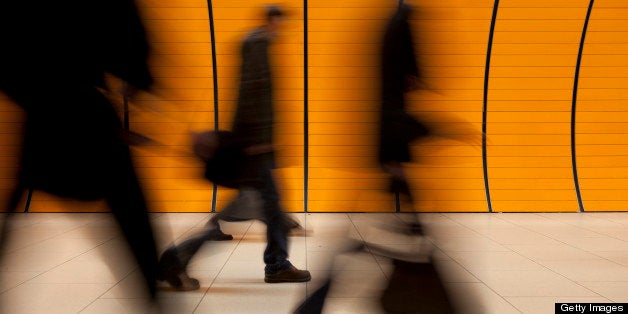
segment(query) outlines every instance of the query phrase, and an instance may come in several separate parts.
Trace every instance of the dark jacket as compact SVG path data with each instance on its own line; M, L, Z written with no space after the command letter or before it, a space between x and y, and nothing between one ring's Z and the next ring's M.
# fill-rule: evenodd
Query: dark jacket
M410 161L409 143L416 138L428 133L428 129L405 110L405 94L408 90L407 81L408 77L419 77L419 70L417 65L411 30L408 20L411 10L407 5L401 5L391 19L385 31L381 58L381 91L382 95L381 102L379 157L380 164L392 161L401 162L406 162Z
M147 62L149 48L146 33L133 0L48 1L44 0L5 0L0 3L0 74L0 89L26 111L26 119L20 179L25 187L43 190L61 196L83 199L103 198L111 184L120 184L122 175L129 173L129 150L121 136L122 127L118 114L102 92L106 73L112 74L140 89L148 90L153 81Z
M238 103L232 130L237 141L244 146L249 146L257 144L272 144L273 130L273 107L271 73L268 54L269 40L262 27L251 32L244 41L241 50L242 61Z

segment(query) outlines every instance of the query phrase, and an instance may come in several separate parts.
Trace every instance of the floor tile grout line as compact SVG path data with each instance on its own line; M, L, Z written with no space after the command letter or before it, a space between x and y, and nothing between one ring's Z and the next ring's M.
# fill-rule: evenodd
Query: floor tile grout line
M513 253L540 266L550 272L569 281L570 282L604 298L609 299L594 291L565 276L542 264L538 261L530 258L502 244L503 243L495 242L502 246L503 246ZM523 225L515 224L511 222L506 220L507 222L511 223L516 226L548 238L562 243L567 246L579 249L568 244L560 240L550 237L539 232L535 230L529 228ZM510 303L506 298L511 296L505 296L500 294L496 291L492 289L489 285L476 276L471 270L461 265L464 269L475 277L503 299L514 307L517 308L515 305ZM505 270L507 271L516 271L521 272L526 270ZM583 250L581 251L588 252ZM542 215L538 215L544 217Z
M370 255L375 261L377 263L378 267L386 280L390 279L389 278L388 274L386 272L383 268L382 263L380 262L372 251L361 232L359 228L355 222L351 217L351 215L347 214L347 216L353 227L359 236L360 237L360 241L364 244L364 248ZM395 218L397 216L396 213L393 213Z
M491 233L492 236L498 244L504 247L506 252L514 253L512 257L519 256L524 259L529 260L541 266L540 271L546 270L556 275L556 281L561 282L559 278L564 278L566 284L570 286L573 284L574 289L580 289L575 287L577 286L590 292L590 298L599 298L607 300L613 300L612 295L614 294L603 289L598 289L596 285L588 285L587 282L601 282L592 277L583 277L591 279L586 281L577 281L566 276L570 276L576 278L580 278L581 271L572 274L579 276L577 277L571 276L572 271L568 271L570 269L564 268L559 264L554 267L552 263L545 266L541 263L552 258L560 258L560 256L552 256L544 255L543 252L536 252L537 254L531 255L508 244L503 244L500 242L509 243L514 243L518 240L515 238L499 237L499 233ZM597 260L616 264L622 267L620 271L628 267L628 265L621 264L621 259L616 258L620 255L613 255L603 254L607 251L590 251L601 248L595 246L595 240L589 240L593 243L584 243L579 247L574 245L579 245L579 241L574 242L569 240L571 234L560 231L559 233L551 232L551 229L535 228L534 219L529 219L525 218L519 222L517 219L505 219L499 218L496 227L503 221L508 223L508 227L513 228L523 231L530 232L530 235L536 234L549 239L556 241L555 244L565 248L577 250L580 252L591 254L590 256ZM543 225L546 221L551 223L547 225L551 228L552 223L559 223L567 228L563 231L574 231L573 236L582 235L583 230L590 231L585 235L590 235L594 238L598 238L602 241L611 241L616 240L626 242L625 240L622 240L623 234L620 230L607 233L603 233L605 224L607 223L611 226L620 227L622 219L621 216L611 219L605 216L595 218L588 221L584 215L582 220L574 220L574 215L566 216L559 216L545 215L534 213L534 215L529 216L529 218L536 217L540 218L539 222ZM463 270L470 273L478 282L468 287L472 291L480 291L486 289L485 292L493 291L490 293L493 297L489 300L495 301L497 303L481 303L489 306L492 304L500 304L500 306L507 306L512 307L513 312L521 312L527 309L526 304L530 304L522 301L518 301L517 297L528 299L535 297L534 295L526 296L529 293L519 294L515 291L506 293L507 294L514 294L511 296L502 295L496 292L497 290L501 291L498 286L491 286L477 277L466 268L462 266L458 260L453 259L450 251L443 251L441 250L444 256L446 256L452 261L459 265ZM440 213L432 219L431 215L425 222L434 222L438 224L442 222L449 228L448 221L452 221L468 229L470 237L474 234L480 234L485 239L492 239L485 234L481 234L482 219L472 219L469 224L464 224L464 216L448 216L447 213ZM235 249L241 246L242 242L246 242L244 236L238 240L236 246L232 248L230 253L218 272L212 279L207 289L203 293L198 304L196 297L189 305L191 310L193 306L195 311L198 312L203 300L207 301L207 298L216 297L209 294L210 287L215 287L219 275L224 272L226 268L235 256ZM105 246L109 249L109 244L113 242L118 242L118 237L112 237L114 238L103 240L105 241L83 252L77 253L72 252L67 256L72 256L72 257L56 266L39 273L35 272L31 272L35 276L32 278L24 281L19 280L20 283L15 287L17 287L49 272L82 256L88 255L93 251ZM377 220L366 219L362 220L361 216L354 216L347 213L343 213L344 217L348 218L356 233L363 241L364 239L366 230L357 227L361 225L366 226L369 222L376 223ZM80 311L84 312L92 307L94 303L102 299L102 294L94 300L92 297L83 299L84 303L91 302ZM313 258L308 258L308 249L307 244L313 241L312 239L306 239L303 240L305 245L305 257L306 267L313 262ZM130 272L116 283L101 283L104 285L113 285L113 287L117 286L131 274L137 271L137 268L133 268ZM86 225L81 222L81 224L74 227L70 226L70 229L54 236L54 239ZM246 228L245 235L253 231L252 230L253 225L251 224ZM572 258L572 259L581 263L586 260L579 259L577 255ZM558 271L562 271L566 275L562 275L548 267L552 267ZM65 226L66 221L63 219L59 219L60 224ZM549 291L557 291L557 293L562 292L561 288L557 288ZM609 247L610 251L607 252L622 252L620 251L614 251L613 247ZM82 302L77 304L79 308L83 306ZM513 269L512 272L526 271ZM619 280L615 281L624 283L628 281ZM382 269L383 265L378 263L378 267ZM306 287L306 294L308 290L314 287ZM608 279L613 279L614 277L608 275ZM466 231L465 234L459 234L462 236L466 237ZM560 217L566 218L562 222ZM102 286L98 290L107 288ZM304 218L308 219L313 218L307 216ZM23 276L16 276L17 279L21 278ZM490 222L485 224L490 227ZM435 231L437 227L441 225L435 225ZM12 283L14 284L18 283L17 280ZM474 290L475 287L481 290ZM306 225L312 221L307 221ZM531 246L535 243L531 241ZM587 285L592 287L587 289ZM111 287L106 292L111 291ZM578 290L574 290L577 295ZM57 228L51 228L53 231ZM473 266L469 269L475 269ZM578 270L578 268L574 268L573 270ZM492 307L488 307L487 309L492 309ZM441 220L444 216L446 219ZM90 224L93 222L89 222L86 224ZM368 253L372 255L372 251ZM623 289L624 285L620 285ZM101 216L93 216L96 217L103 217ZM476 225L476 222L481 224ZM448 233L449 230L444 230ZM458 235L458 232L453 234ZM242 285L237 286L242 288ZM393 217L400 217L393 215ZM28 226L27 228L23 230L28 230ZM176 298L181 297L177 295ZM195 302L197 306L194 307ZM567 271L566 274L563 270ZM519 307L515 306L516 303ZM367 222L364 224L361 222ZM493 282L489 280L488 282Z
M466 271L503 300L519 311L522 312L515 304L511 303L507 298L513 296L505 296L501 294L480 278L471 270L461 264L455 259L448 255L445 251L441 250L447 255L455 261ZM574 281L566 277L561 274L557 273L553 270L522 254L513 250L509 247L501 243L497 242L496 243L521 257L530 261L553 273L566 279L567 280L592 292L595 293L595 292L587 288L580 285ZM523 226L510 222L512 221L505 220L500 217L496 217L499 219L518 227L523 227ZM470 229L485 238L490 239L485 235L480 234L476 229ZM539 233L535 230L527 229L532 232ZM511 270L514 272L519 272L524 270Z
M220 275L223 271L226 266L229 262L234 253L252 227L253 226L253 222L247 222L249 225L244 233L237 242L233 249L227 258L222 266L218 271L205 291L203 296L199 301L192 312L192 313L196 313L196 312L203 301L207 297L209 297L209 293L211 289Z

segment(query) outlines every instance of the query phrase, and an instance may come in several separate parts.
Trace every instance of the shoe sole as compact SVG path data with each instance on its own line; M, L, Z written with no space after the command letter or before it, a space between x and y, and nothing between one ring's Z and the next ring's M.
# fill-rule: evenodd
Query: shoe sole
M156 279L158 281L167 283L173 290L178 291L190 291L199 290L200 288L200 283L197 279L191 278L190 279L192 283L191 285L179 285L173 284L173 280L171 280L162 276L158 276Z
M310 277L297 279L290 279L270 278L266 278L263 280L267 283L292 283L305 282L309 282L311 279L311 275Z
M210 241L229 241L233 240L233 236L216 236L218 237L214 237L210 238Z

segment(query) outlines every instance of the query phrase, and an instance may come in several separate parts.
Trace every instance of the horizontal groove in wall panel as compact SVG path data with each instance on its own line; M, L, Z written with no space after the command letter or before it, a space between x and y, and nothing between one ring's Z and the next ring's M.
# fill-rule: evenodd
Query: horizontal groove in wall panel
M493 121L498 121L502 124L495 125L505 127L501 130L493 128L489 137L496 133L507 133L508 131L509 124L514 124L519 123L525 125L528 121L532 121L532 123L568 123L570 115L570 111L564 110L566 111L557 111L535 112L524 111L510 112L503 111L495 112L490 111L491 117L493 117Z
M550 2L535 1L523 0L509 0L508 2L500 3L500 8L539 8L543 9L552 8L582 8L582 3L577 1L569 0L554 0ZM610 0L615 1L617 0Z
M468 201L473 201L478 202L485 201L486 197L485 193L483 189L474 190L470 189L462 190L438 190L434 189L426 190L421 189L421 186L417 185L412 185L412 183L416 183L411 181L411 186L413 186L413 195L417 195L417 201L419 204L423 202L442 201L450 202L455 201L461 202Z
M558 201L514 200L508 200L499 202L499 206L495 206L493 209L494 212L549 212L547 211L556 212L577 212L578 208L577 203L575 205L570 202L566 201Z
M569 136L565 135L542 134L540 135L535 134L531 135L508 135L494 134L489 136L491 142L495 145L503 145L507 146L520 145L563 145L568 146L570 142Z
M619 176L617 177L610 176L605 178L581 178L580 183L588 185L595 188L587 189L587 191L592 190L598 190L602 191L609 190L617 190L621 191L624 190L628 180L626 177L621 177ZM600 201L602 199L597 199Z
M573 178L545 180L542 178L508 178L504 179L492 177L490 182L496 186L500 186L498 190L519 190L523 189L532 190L539 190L546 191L551 194L555 190L562 190L566 186L573 183Z
M570 134L569 127L570 129L570 123L566 122L534 122L524 123L502 122L491 123L491 128L496 129L492 133L504 132L501 134L516 135L524 135L543 134L566 135Z
M510 166L508 167L491 167L491 178L514 179L521 178L530 179L537 178L535 179L546 180L561 179L572 178L572 174L570 164L566 164L562 167L554 167L546 166L548 167L524 168ZM572 190L569 185L565 185L562 189ZM500 190L500 186L494 186L494 190ZM564 182L563 180L559 180L554 183Z
M394 205L392 205L392 200L386 201L353 200L343 201L318 201L314 200L309 202L308 212L325 212L323 213L332 212L379 212L377 213L386 212L394 212Z
M492 67L533 67L538 66L542 67L546 64L551 64L552 67L572 67L576 60L576 56L565 51L565 54L548 54L528 55L521 53L515 53L507 50L504 54L497 54L496 50L491 60ZM577 44L573 44L572 48L577 50Z
M571 85L573 85L573 78L552 77L546 79L542 77L532 78L499 77L501 78L494 78L494 82L490 85L493 91L498 90L525 90L529 89L536 90L568 90Z
M563 167L570 162L569 156L538 156L534 157L526 156L526 158L519 159L513 160L513 158L509 156L501 157L497 157L491 156L491 166L496 168L511 167L525 168L548 167L554 167L559 168Z
M620 212L625 212L628 207L628 201L603 201L591 200L587 202L587 212L611 212L615 211Z
M454 213L458 212L469 213L482 212L486 212L486 200L482 201L434 201L426 202L414 208L414 212L449 212ZM405 209L405 211L402 206L402 212L408 211L410 210Z
M410 179L418 178L427 179L450 179L453 177L451 172L455 172L455 177L462 179L475 179L482 178L482 165L480 164L475 167L454 167L450 166L432 167L423 167L415 165L408 166L408 173L417 172ZM421 173L420 176L417 174Z

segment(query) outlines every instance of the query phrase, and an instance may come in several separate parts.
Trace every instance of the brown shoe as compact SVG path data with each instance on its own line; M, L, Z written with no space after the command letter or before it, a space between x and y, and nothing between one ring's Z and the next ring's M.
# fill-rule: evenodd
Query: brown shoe
M273 283L296 282L307 282L311 280L311 276L309 271L305 270L300 270L295 267L291 265L289 267L283 270L270 274L266 273L264 281L267 283Z

